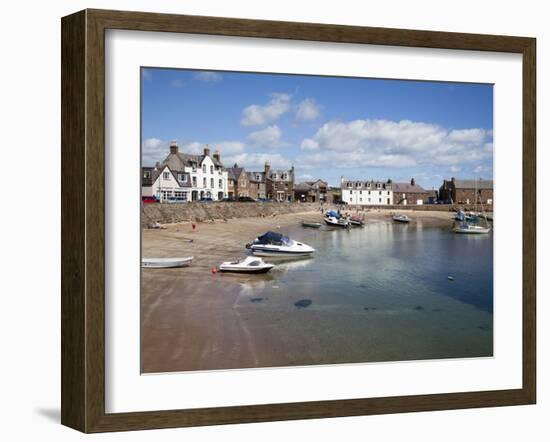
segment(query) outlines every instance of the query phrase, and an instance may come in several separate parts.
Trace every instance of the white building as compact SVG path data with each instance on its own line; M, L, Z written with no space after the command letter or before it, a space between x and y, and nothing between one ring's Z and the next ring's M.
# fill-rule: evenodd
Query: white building
M143 168L142 191L142 196L155 196L161 201L171 201L175 200L183 202L190 201L197 201L204 198L211 198L216 201L227 197L228 189L228 175L221 162L220 154L217 150L212 157L207 145L202 155L187 154L180 151L175 141L170 144L170 152L164 161L154 168Z
M393 193L391 180L387 180L386 182L370 180L371 181L353 180L347 180L343 178L341 180L341 198L343 202L354 205L393 205Z

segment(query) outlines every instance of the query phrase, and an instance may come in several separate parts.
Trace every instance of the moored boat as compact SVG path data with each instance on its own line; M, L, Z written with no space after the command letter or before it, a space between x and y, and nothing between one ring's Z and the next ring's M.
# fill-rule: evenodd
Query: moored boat
M246 273L266 273L274 267L274 264L264 262L263 259L253 256L249 256L244 259L240 260L224 262L218 267L221 272Z
M464 234L486 234L490 232L490 228L488 227L484 227L479 225L464 223L454 226L453 230L455 233Z
M412 220L406 215L402 214L397 214L399 215L393 215L392 217L393 221L403 223L408 223Z
M364 224L364 220L361 218L356 216L352 216L348 218L348 221L351 226L357 226L362 227Z
M190 265L194 257L180 257L178 258L142 258L142 268L170 268L185 267Z
M268 232L258 237L251 243L246 245L255 256L283 256L287 257L298 256L307 256L315 252L315 249L306 244L294 240L277 232Z
M348 220L342 218L338 218L331 216L326 216L325 215L324 220L327 225L338 227L342 227L345 228L350 227L350 224Z

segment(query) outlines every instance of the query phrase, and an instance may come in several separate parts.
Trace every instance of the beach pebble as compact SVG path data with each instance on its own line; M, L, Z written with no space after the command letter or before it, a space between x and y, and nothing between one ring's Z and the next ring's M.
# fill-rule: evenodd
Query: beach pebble
M298 308L305 308L312 304L312 301L308 299L303 299L294 303L294 305Z

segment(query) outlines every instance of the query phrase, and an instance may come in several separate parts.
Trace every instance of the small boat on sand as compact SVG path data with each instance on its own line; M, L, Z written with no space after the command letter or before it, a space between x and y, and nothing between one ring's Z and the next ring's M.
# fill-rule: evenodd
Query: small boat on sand
M190 265L194 257L180 257L178 258L142 258L142 268L170 268L185 267Z
M345 219L341 218L338 218L330 216L325 216L324 219L325 223L330 226L348 228L346 227L350 227L349 221Z
M361 227L364 226L364 220L361 218L357 216L352 216L348 218L348 221L351 226Z
M294 240L277 232L268 232L258 237L251 243L246 245L256 256L283 256L287 257L298 256L307 256L315 252L315 249L306 244Z
M479 225L464 223L454 226L453 230L455 233L464 234L485 234L489 233L490 229L489 227L484 227Z
M399 215L393 215L392 219L394 220L392 221L403 223L408 223L412 220L406 215L402 214L397 214Z
M303 227L312 228L319 228L321 227L321 223L316 222L302 221L302 225Z
M262 258L251 256L249 256L244 259L240 260L224 262L218 267L221 272L248 273L266 273L274 267L274 264L264 262Z

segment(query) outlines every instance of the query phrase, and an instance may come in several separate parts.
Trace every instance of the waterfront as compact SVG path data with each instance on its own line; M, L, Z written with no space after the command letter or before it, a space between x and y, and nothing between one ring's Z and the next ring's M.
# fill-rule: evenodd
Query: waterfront
M320 220L320 213L311 212L306 214L292 214L263 218L249 218L199 224L194 233L189 223L173 224L165 230L143 230L143 254L159 256L195 255L192 268L142 271L142 372L155 372L409 360L491 356L493 339L492 235L456 235L450 231L452 213L414 213L412 224L406 225L394 224L386 212L369 212L365 228L349 230L305 229L300 226L301 219ZM212 274L210 269L222 261L246 255L244 244L267 230L281 231L318 249L312 259L282 262L267 275L249 275ZM301 300L312 301L305 308L295 304Z

